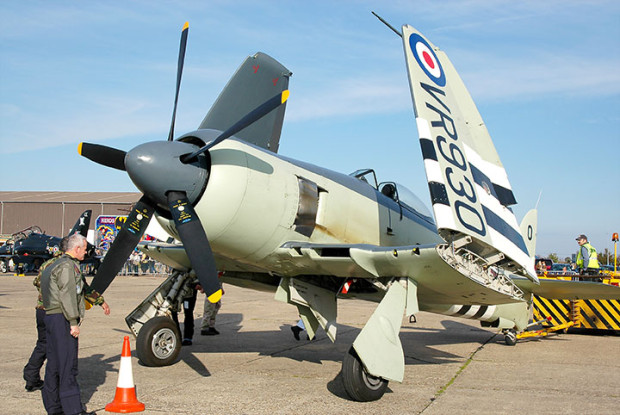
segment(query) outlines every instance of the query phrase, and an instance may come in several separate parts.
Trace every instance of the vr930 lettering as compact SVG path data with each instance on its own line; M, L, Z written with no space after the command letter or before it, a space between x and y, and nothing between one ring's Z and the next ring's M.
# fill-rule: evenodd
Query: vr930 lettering
M486 236L486 229L482 214L477 207L478 201L473 184L469 177L471 173L463 151L459 144L458 135L449 107L439 98L446 95L441 89L420 82L421 87L440 104L446 112L426 101L426 107L436 113L440 119L431 121L432 133L435 137L435 142L439 153L445 162L440 165L445 166L444 174L447 184L457 198L453 203L457 218L465 228L481 236ZM438 133L434 132L434 128L442 128Z

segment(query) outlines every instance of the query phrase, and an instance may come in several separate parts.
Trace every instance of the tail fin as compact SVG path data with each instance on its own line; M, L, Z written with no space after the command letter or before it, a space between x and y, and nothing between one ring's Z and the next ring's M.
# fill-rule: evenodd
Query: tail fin
M532 209L525 215L521 223L520 228L521 234L525 242L529 255L532 260L534 259L536 250L537 228L537 209Z
M509 206L516 203L507 175L477 108L462 81L446 55L410 26L404 25L403 30L403 39L409 79L419 136L438 231L447 242L470 236L472 240L467 248L485 258L502 253L505 257L499 265L537 281L534 266L514 215Z
M87 236L88 231L90 224L90 220L92 212L91 210L85 210L80 216L67 236L74 235L72 234L78 233L85 237Z
M264 53L259 52L244 61L222 91L200 125L198 129L213 129L224 131L255 108L277 94L287 89L291 72L277 61ZM282 127L286 103L261 119L240 131L235 136L255 145L277 152Z

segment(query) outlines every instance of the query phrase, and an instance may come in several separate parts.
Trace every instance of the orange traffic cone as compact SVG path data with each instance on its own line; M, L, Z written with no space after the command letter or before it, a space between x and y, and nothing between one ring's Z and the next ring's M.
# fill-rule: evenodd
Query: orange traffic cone
M124 339L118 378L116 393L113 401L106 406L105 410L109 412L126 413L145 411L145 405L137 400L135 384L133 378L131 362L131 355L129 337L125 335Z

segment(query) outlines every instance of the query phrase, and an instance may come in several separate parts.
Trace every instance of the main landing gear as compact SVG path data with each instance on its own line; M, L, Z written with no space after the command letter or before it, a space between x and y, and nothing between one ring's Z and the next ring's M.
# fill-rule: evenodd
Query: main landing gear
M155 290L137 307L125 319L129 327L137 337L136 352L139 359L146 366L158 367L172 365L177 359L181 350L181 335L176 325L170 316L171 311L178 311L183 298L187 296L191 289L188 285L193 281L187 273L175 272Z
M367 373L353 347L351 347L344 357L342 364L342 376L345 389L348 395L354 400L362 402L374 401L380 399L386 391L389 382L379 377L375 377Z

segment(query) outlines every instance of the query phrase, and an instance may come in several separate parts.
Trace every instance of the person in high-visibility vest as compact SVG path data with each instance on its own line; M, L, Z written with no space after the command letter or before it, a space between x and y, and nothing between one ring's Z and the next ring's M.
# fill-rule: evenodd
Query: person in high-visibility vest
M576 266L582 274L585 273L598 273L599 269L599 265L598 258L596 250L588 241L587 236L581 234L576 239L580 247L577 253L576 260Z

